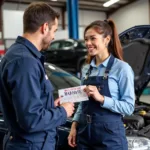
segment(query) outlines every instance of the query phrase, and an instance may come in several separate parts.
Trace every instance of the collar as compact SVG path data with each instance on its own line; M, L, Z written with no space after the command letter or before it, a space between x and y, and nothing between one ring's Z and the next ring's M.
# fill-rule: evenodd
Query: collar
M111 56L111 54L107 59L100 64L100 65L104 65L102 66L107 67L109 60ZM94 57L91 62L90 65L92 67L97 67L95 63L95 57Z
M17 43L20 43L26 46L30 52L34 54L36 57L41 58L42 56L42 55L38 50L30 41L23 37L19 36L18 36L16 40Z

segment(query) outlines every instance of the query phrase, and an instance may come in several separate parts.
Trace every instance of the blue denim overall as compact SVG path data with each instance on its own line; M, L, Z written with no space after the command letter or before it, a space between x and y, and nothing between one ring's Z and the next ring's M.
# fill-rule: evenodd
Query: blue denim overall
M80 117L77 141L78 150L128 150L127 139L126 141L125 131L122 119L122 115L113 112L107 109L101 107L101 104L93 99L92 97L89 97L89 101L82 102L82 114ZM108 84L108 75L113 63L115 58L111 55L107 66L105 71L104 76L89 76L91 72L92 68L89 69L86 75L87 75L86 78L83 83L85 85L93 85L97 86L98 90L99 90L100 94L108 97L112 97L111 96Z

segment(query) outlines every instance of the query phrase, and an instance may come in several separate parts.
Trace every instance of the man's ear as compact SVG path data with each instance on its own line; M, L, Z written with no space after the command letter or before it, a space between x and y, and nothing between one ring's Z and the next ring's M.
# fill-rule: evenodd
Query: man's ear
M47 33L48 27L48 23L43 23L45 24L42 24L40 28L41 28L41 32L43 35L46 31Z

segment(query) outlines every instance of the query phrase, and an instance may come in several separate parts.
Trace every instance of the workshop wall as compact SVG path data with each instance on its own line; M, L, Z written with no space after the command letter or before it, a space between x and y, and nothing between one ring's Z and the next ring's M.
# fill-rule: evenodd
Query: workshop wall
M120 9L110 16L116 23L117 27L119 33L133 26L138 25L145 25L150 24L150 20L149 17L150 19L149 4L149 0L140 0L136 2L135 2Z

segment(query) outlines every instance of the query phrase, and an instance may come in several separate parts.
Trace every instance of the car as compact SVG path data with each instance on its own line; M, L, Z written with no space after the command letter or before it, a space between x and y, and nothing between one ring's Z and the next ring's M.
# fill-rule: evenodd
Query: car
M122 45L123 46L127 44L133 40L140 38L150 39L150 25L136 25L138 26L134 26L126 30L119 34L120 41Z
M52 42L48 49L42 52L43 53L45 57L45 61L48 62L55 64L60 67L70 72L75 73L80 72L80 70L85 61L86 56L87 52L85 45L83 40L67 39L62 39L60 40L56 40Z
M124 51L124 57L125 61L129 63L133 69L134 70L135 78L135 89L136 99L135 110L132 116L124 116L123 120L126 131L126 134L128 142L129 150L150 150L150 98L150 94L148 98L147 94L150 93L150 83L149 85L150 79L150 40L146 39L136 39L131 42L125 46L123 47ZM55 89L54 92L54 98L58 97L58 89L72 87L81 85L80 84L80 80L76 77L69 73L61 69L55 65L53 65L49 63L45 63L45 67L48 77L51 81ZM58 127L58 134L59 138L57 146L57 150L76 150L76 148L72 148L68 146L67 139L70 129L72 121L72 117L68 118L66 123ZM7 130L7 129L4 122L2 114L0 116L0 142L2 147L2 140L4 135ZM142 101L140 98L143 93L145 99ZM77 109L78 103L75 104L75 105Z

